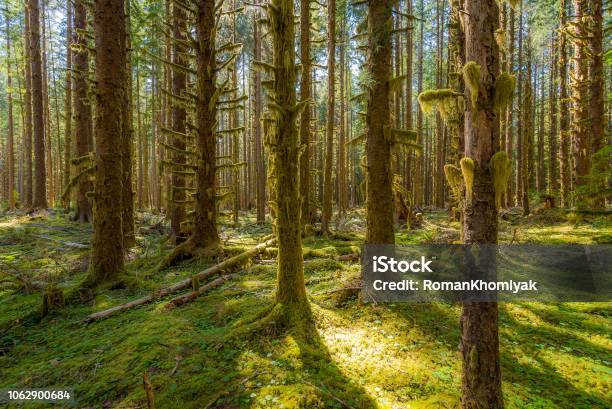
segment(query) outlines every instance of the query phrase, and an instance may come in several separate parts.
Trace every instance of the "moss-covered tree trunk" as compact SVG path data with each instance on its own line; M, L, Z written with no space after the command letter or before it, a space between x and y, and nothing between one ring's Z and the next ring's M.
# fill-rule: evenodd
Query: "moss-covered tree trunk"
M478 2L465 1L464 29L465 27L466 60L480 65L480 74L478 80L478 93L476 106L466 102L465 127L465 156L473 161L473 184L470 198L466 194L463 218L463 229L465 244L482 243L497 244L497 212L495 201L493 178L490 161L499 144L499 117L495 114L493 101L495 80L499 73L499 50L495 38L495 33L499 26L499 10L496 0L487 0ZM460 348L463 359L462 370L462 407L466 409L490 409L503 408L499 351L498 324L498 308L496 302L464 302L460 321L461 325L461 339Z
M276 186L274 198L276 211L276 232L278 243L278 265L276 301L282 305L299 305L307 303L303 271L303 261L301 241L300 210L300 176L299 172L300 154L300 139L296 122L300 110L304 104L298 104L296 98L296 74L294 58L295 40L293 0L272 0L268 9L268 17L272 36L274 75L273 95L277 106L268 105L275 125L269 142L274 160L274 167Z
M91 134L92 124L92 114L88 80L89 70L89 53L87 47L88 43L86 35L87 25L87 9L83 0L77 0L74 4L74 30L73 41L76 46L74 54L74 72L75 94L74 106L75 138L75 154L77 158L83 158L93 150L93 139ZM76 206L73 220L83 223L92 221L92 206L86 194L94 189L88 178L81 178L78 183L76 191ZM84 166L78 165L77 169L82 169Z
M333 190L332 171L334 160L334 151L333 147L334 143L335 113L335 67L336 61L335 57L336 47L336 4L335 0L328 0L327 6L328 16L328 27L327 31L328 41L327 82L327 112L326 135L326 148L325 159L323 199L321 230L325 235L330 231L329 227L332 216L332 194Z
M545 137L545 101L546 97L545 92L545 88L544 67L541 68L540 83L540 99L538 128L537 171L536 186L538 193L542 195L547 190L546 179L544 143ZM543 55L541 59L545 59Z
M303 147L303 151L300 160L300 178L301 214L302 226L304 227L310 224L312 217L310 209L310 149L311 127L311 112L310 103L312 88L311 78L312 74L310 28L311 30L311 21L310 0L301 0L300 7L300 55L302 68L300 86L300 98L304 101L309 101L309 105L302 111L300 119L300 140Z
M170 202L170 210L171 238L175 244L181 235L181 223L185 221L186 214L184 205L179 202L187 200L184 189L186 185L184 176L175 172L171 175L172 195ZM172 56L174 64L180 67L186 67L188 63L186 57L187 50L184 44L186 37L187 28L185 11L181 7L175 6L172 9L172 15L173 35L176 41L172 42L173 51ZM176 132L184 134L186 131L186 109L180 104L175 102L171 102L172 108L172 129ZM186 74L183 70L177 69L173 69L171 74L172 78L172 94L179 96L183 96L186 90ZM172 145L179 150L186 150L186 141L179 137L174 136L172 140ZM180 164L186 163L186 158L184 154L179 151L173 151L173 162Z
M506 120L505 151L511 161L513 157L514 143L514 98L511 97L506 110ZM508 72L510 73L514 71L514 52L516 16L513 6L510 10L510 16L508 42L508 51L507 58ZM505 197L505 203L506 207L511 207L514 203L514 197L515 185L514 180L511 173L509 182L508 181ZM511 172L514 169L512 166Z
M42 67L41 52L40 17L39 4L39 0L28 0L29 26L30 26L29 39L31 70L31 93L33 136L34 154L34 175L32 207L35 209L47 208L46 185L45 148L45 129L44 120Z
M132 70L131 47L131 23L129 3L126 3L126 9L124 18L126 26L123 31L126 53L125 66L122 71L125 78L124 90L122 105L122 112L124 116L122 123L123 128L121 142L122 176L121 204L122 208L123 247L126 252L136 244L135 237L134 203L133 174L133 149L132 102Z
M591 0L592 20L592 33L590 37L589 46L591 57L591 61L589 69L590 73L590 105L589 110L591 118L591 153L594 155L608 144L605 133L604 92L603 42L603 4L602 0ZM593 159L592 168L591 172L593 176L594 190L597 194L594 196L593 205L597 207L603 207L605 204L605 196L601 193L605 186L605 176L606 172L609 168L609 156L596 155Z
M560 0L560 18L559 57L558 73L559 79L559 112L560 116L559 123L559 132L560 144L559 157L561 206L566 207L570 205L569 200L571 188L570 156L569 149L570 144L569 121L569 107L567 77L568 58L567 41L567 35L565 32L567 21L567 8L568 0Z
M417 91L419 95L423 90L423 65L424 33L424 0L419 0L420 21L419 22L419 41L418 46L417 59L419 62L417 66ZM424 202L424 181L426 180L423 176L425 151L423 152L417 157L415 180L415 206L421 206ZM424 130L423 123L423 112L419 108L417 111L417 143L423 144L425 139L423 134Z
M523 208L523 215L527 215L530 213L529 198L529 193L531 185L530 181L532 172L532 140L534 128L534 112L532 108L534 95L531 77L532 75L530 53L531 55L529 44L527 50L527 73L525 79L525 90L522 102L523 109L522 110L523 125L521 149L519 153L521 158L521 195L522 193L521 201Z
M523 104L523 83L524 79L523 68L523 2L520 0L518 30L518 54L517 58L518 62L517 73L517 105L516 109L517 113L516 155L515 202L517 206L523 206L523 166L524 158L523 154L524 130L524 124L523 117L525 108Z
M261 74L258 70L254 70L254 91L253 134L255 170L256 190L256 221L262 224L265 220L266 196L266 181L264 161L263 143L261 122L262 110L262 95ZM256 17L254 20L254 57L256 61L260 61L262 57L262 51L260 27ZM308 63L305 61L303 67Z
M347 47L346 40L347 34L346 19L346 5L343 5L343 10L341 26L340 51L339 49L340 57L339 63L340 65L340 101L339 128L337 170L336 174L338 190L338 211L340 215L344 215L348 206L348 190L347 177L346 154L346 91L347 87L346 80L347 75L346 58L346 51Z
M6 44L6 48L7 98L7 134L6 157L6 168L8 168L6 174L8 180L7 185L8 202L9 210L15 210L15 201L14 188L15 176L14 172L15 168L14 163L14 134L13 111L12 86L11 53L11 42L10 27L8 11L5 11Z
M557 85L556 81L557 75L557 50L555 38L553 34L551 41L551 48L552 64L550 67L549 81L548 110L549 121L548 144L549 157L548 164L548 195L554 195L559 189L558 158L557 111Z
M94 189L95 193L94 204L94 230L89 275L85 284L91 287L117 279L124 269L124 256L122 220L122 141L126 116L123 110L125 106L126 79L125 6L124 0L96 0L94 10L94 33L96 49L95 59L96 101L95 142L96 140L95 161L96 167Z
M392 13L392 2L381 0L370 0L368 15L368 52L367 63L371 78L371 84L368 89L367 113L366 120L367 129L366 138L366 209L367 227L366 242L374 244L394 244L392 179L391 158L391 141L385 137L385 131L390 125L390 118L389 83L391 76L391 34L393 26Z
M66 40L66 62L65 85L65 98L64 105L65 109L64 114L64 165L63 184L64 188L68 186L71 176L71 162L73 145L72 132L72 90L73 86L72 77L72 51L71 47L72 37L73 15L73 4L71 0L66 0L67 15ZM70 207L70 195L64 199L63 205L67 212Z
M216 79L215 26L215 20L214 1L198 0L196 25L197 37L196 55L197 65L197 90L198 102L196 106L196 124L197 128L196 147L197 156L196 185L194 221L192 235L186 243L188 249L196 256L202 251L206 252L205 256L214 254L219 244L219 239L216 222L217 209L216 202L216 180L217 112L216 101L218 97Z
M30 14L27 9L24 18L25 41L24 45L25 51L24 83L25 87L24 100L24 127L25 127L23 148L24 150L24 186L23 203L26 208L32 207L33 199L33 179L32 156L33 132L32 100L31 83L31 64L30 43L31 41L30 37L31 31L29 22Z

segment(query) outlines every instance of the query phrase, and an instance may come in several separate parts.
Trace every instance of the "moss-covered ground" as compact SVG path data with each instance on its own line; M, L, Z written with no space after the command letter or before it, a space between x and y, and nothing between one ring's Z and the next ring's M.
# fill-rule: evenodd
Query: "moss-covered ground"
M66 221L60 214L0 216L0 362L0 388L73 387L75 400L67 407L92 408L147 408L142 378L145 370L151 378L157 408L455 408L459 402L461 361L457 350L459 306L441 303L361 304L348 293L333 290L354 285L360 273L357 261L337 261L338 256L358 252L363 239L363 214L355 211L341 224L345 231L329 238L309 237L304 241L305 272L315 325L306 337L287 332L254 334L246 338L234 336L236 326L271 306L275 280L274 248L240 272L239 277L181 307L165 311L166 299L88 325L82 322L87 315L133 299L206 268L203 262L187 262L173 268L153 273L153 268L168 251L160 216L139 214L138 247L131 253L127 273L138 278L136 287L107 290L96 295L92 303L71 302L41 319L41 291L25 294L24 283L56 283L67 291L83 280L87 264L90 227ZM500 305L500 343L505 401L508 408L612 408L612 303L508 303ZM609 216L584 216L551 211L524 218L509 213L500 224L501 242L612 243L612 222ZM397 233L397 243L446 242L457 240L457 223L449 223L444 212L426 213L424 229ZM220 226L228 254L252 246L270 232L269 227L255 225L251 217L243 216L238 227ZM25 407L49 407L34 402Z

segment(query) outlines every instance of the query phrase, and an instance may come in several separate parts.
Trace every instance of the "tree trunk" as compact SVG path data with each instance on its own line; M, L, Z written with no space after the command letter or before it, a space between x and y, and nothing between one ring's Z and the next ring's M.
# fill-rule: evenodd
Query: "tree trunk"
M545 129L544 121L545 123L545 91L544 68L542 65L540 79L540 88L539 121L537 160L537 191L541 196L547 189L546 182L545 157L544 147L545 145L544 141ZM541 59L544 61L544 54Z
M32 93L31 91L32 113L33 136L34 150L34 179L32 207L35 209L47 208L46 185L45 148L45 135L43 101L43 88L41 50L40 21L39 3L38 0L28 0L28 7L30 27L30 37L31 81Z
M7 49L6 53L7 83L7 135L6 158L6 163L8 183L7 184L8 202L9 210L14 210L15 206L14 183L15 179L14 170L14 134L13 111L12 88L11 57L10 27L8 11L5 11L6 43Z
M516 200L516 206L523 206L523 172L524 168L523 164L524 158L523 153L524 128L523 117L525 108L523 105L523 79L524 81L523 69L523 2L520 0L518 31L518 41L517 94L517 124L516 147L517 158L516 163L516 180L515 184Z
M254 146L254 156L256 172L256 199L257 223L263 223L265 219L266 193L266 178L265 173L261 123L262 109L262 96L261 73L257 70L254 71L254 115L253 120ZM256 61L260 61L262 57L262 52L261 37L258 20L254 18L254 57ZM308 64L309 60L304 62L303 68ZM308 207L308 200L307 196L304 200ZM306 211L302 213L308 214Z
M604 88L603 45L603 4L602 0L591 0L592 15L593 21L592 28L592 32L589 43L591 57L590 72L590 105L589 110L591 118L591 151L593 155L598 152L608 144L605 133ZM593 157L592 169L591 173L593 177L594 189L598 194L594 197L593 204L596 207L605 207L605 196L600 193L604 190L606 182L605 177L606 173L609 168L609 156L604 156L598 155Z
M494 112L493 99L495 78L499 75L499 50L495 38L495 33L499 25L499 12L496 0L486 0L478 2L465 1L466 12L464 19L466 46L466 61L473 61L480 66L478 97L476 109L470 103L466 103L465 127L465 156L473 159L474 167L472 197L465 197L466 203L463 216L463 236L465 244L480 243L497 243L497 213L494 195L493 179L489 164L492 156L499 145L499 118ZM463 358L462 375L462 408L473 409L485 408L490 409L503 408L499 351L498 326L498 308L496 302L464 302L461 317L461 339L460 348Z
M75 123L75 154L77 158L82 158L94 150L93 139L91 134L92 124L92 113L88 82L89 68L89 54L87 49L88 41L84 33L87 29L87 8L83 0L76 0L74 4L75 10L73 41L77 46L74 53L74 71L75 93L74 107ZM86 177L78 182L76 194L76 206L73 220L83 223L92 222L92 206L86 194L93 190L93 185ZM91 162L86 164L90 166Z
M336 5L335 0L328 0L327 9L328 7L328 48L327 79L328 83L327 98L326 148L324 178L323 202L321 230L325 235L330 232L329 226L332 215L332 195L333 189L332 182L333 152L335 117L335 70L336 32L335 26L336 12Z
M32 156L33 134L33 112L32 89L32 72L31 41L30 14L29 7L26 11L24 20L25 34L25 66L24 71L25 81L25 114L24 123L25 127L24 140L24 157L25 161L24 174L24 206L29 209L33 204L33 169Z
M513 116L514 112L514 102L515 98L512 97L508 103L508 107L506 113L506 132L505 139L506 143L505 148L506 153L511 162L514 163L513 159L514 141L514 120ZM508 57L508 73L514 72L515 21L516 23L515 11L513 7L511 7L510 14ZM514 203L515 180L513 177L512 172L514 169L514 165L511 165L511 174L507 185L505 203L507 207L511 207Z
M522 132L520 156L520 160L521 168L520 173L522 177L520 182L521 186L520 191L522 195L521 201L523 208L523 215L527 216L530 212L529 201L529 193L531 185L530 181L532 170L531 152L534 117L534 112L532 108L534 95L531 76L532 76L531 61L531 48L528 42L527 49L527 74L525 80L525 88L524 97L522 101L523 108L521 113L523 118L522 125Z
M173 173L171 177L172 195L169 201L170 207L170 214L171 236L173 242L177 244L177 240L181 235L181 223L185 221L186 215L184 204L175 202L185 201L186 197L185 192L182 188L186 186L185 178L179 174ZM187 51L184 46L182 41L186 40L186 33L187 27L185 11L180 7L172 7L172 14L173 36L177 41L173 41L173 63L181 67L187 66L188 62L185 55ZM179 104L171 102L172 110L172 128L175 132L186 133L186 111L184 107ZM176 69L171 71L172 79L172 93L179 96L184 94L186 90L186 74L180 70ZM179 137L173 137L172 144L175 148L182 150L186 150L186 141ZM179 152L173 152L173 162L182 164L187 162L185 155Z
M552 65L550 66L548 110L549 118L549 136L548 143L549 149L548 172L548 195L554 195L559 189L559 179L557 163L557 157L558 153L557 142L558 137L557 132L557 88L556 84L557 64L557 54L555 38L553 34L551 41L551 49Z
M300 140L296 124L299 111L307 102L297 105L296 94L296 74L294 58L295 42L293 0L272 0L271 5L268 9L273 48L273 64L275 68L275 77L273 94L278 107L268 106L273 119L274 129L268 141L274 161L273 169L276 182L275 196L276 206L276 232L278 243L278 267L276 301L282 305L301 305L307 303L303 271L303 260L301 243L299 170Z
M123 143L125 128L123 122L127 120L125 106L127 54L126 43L125 5L124 0L96 0L94 10L94 33L96 49L95 59L96 101L95 139L96 143L95 161L94 206L94 230L92 242L92 252L89 273L85 286L94 287L102 283L117 279L124 269L124 254L122 221L123 159Z
M343 5L341 32L340 57L340 105L338 153L337 177L338 185L338 208L339 214L344 215L348 206L347 196L348 192L346 165L346 90L347 86L346 79L346 50L347 46L346 25L346 6Z
M131 23L129 2L124 13L124 21L126 26L123 30L126 54L125 65L122 70L125 76L122 111L124 115L122 123L121 154L122 166L121 203L123 239L123 249L126 252L136 244L135 237L134 212L134 196L132 168L133 164L133 137L132 114L132 71L131 46Z
M559 65L558 69L560 94L559 95L559 101L560 105L559 109L560 117L559 127L560 141L559 163L560 175L561 198L560 202L562 208L569 206L569 198L571 187L570 174L570 157L569 148L570 144L569 121L569 109L567 79L567 68L568 64L567 45L567 34L565 33L567 20L567 5L568 0L560 0L560 27L559 50Z
M424 37L424 4L423 0L419 0L419 8L421 16L419 26L419 42L417 58L418 58L417 87L418 95L423 91L423 59ZM424 184L426 179L422 177L423 174L425 151L422 154L418 156L416 165L415 186L415 206L421 206L424 204ZM422 110L418 109L417 112L417 143L423 144L424 139L423 116Z
M391 76L391 32L392 6L391 2L380 0L370 0L368 16L368 56L367 63L371 76L372 84L368 91L367 113L366 122L367 127L366 144L366 207L367 227L366 242L373 244L394 244L392 176L391 163L391 144L389 138L385 138L385 134L390 125L389 94L389 83Z
M73 10L73 5L72 1L66 0L67 18L66 41L66 51L65 104L65 109L64 114L65 118L64 135L64 173L63 184L64 188L68 187L71 177L71 164L73 139L72 138L72 89L73 85L72 78L72 53L71 44L72 40ZM63 205L68 212L70 206L70 196L67 196Z

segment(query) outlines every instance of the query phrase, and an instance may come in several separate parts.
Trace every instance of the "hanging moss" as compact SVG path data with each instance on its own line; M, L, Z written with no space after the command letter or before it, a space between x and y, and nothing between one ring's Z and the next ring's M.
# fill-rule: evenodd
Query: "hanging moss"
M511 102L513 96L516 83L516 77L506 72L502 72L497 78L495 82L494 91L494 109L500 113L505 111L508 106Z
M507 190L507 183L511 173L511 162L506 153L507 152L499 151L491 157L490 164L493 180L495 195L495 201L497 210L501 205L501 200L502 194Z
M425 113L430 113L436 110L439 112L445 122L452 122L463 109L463 97L452 89L435 89L421 92L418 97L418 101L422 111Z
M467 157L463 157L460 162L461 172L463 176L466 192L466 201L470 202L471 200L473 188L475 163L472 158Z
M473 109L476 110L480 85L480 73L481 67L477 63L473 61L469 61L464 65L463 70L463 74L464 80L470 92L471 100Z
M496 30L494 34L496 42L499 48L505 53L506 49L506 42L505 31L501 28Z
M460 197L461 190L462 176L461 170L457 167L450 164L444 165L444 172L449 185L451 188L452 195L454 199L458 201Z
M516 9L516 7L520 4L520 0L504 0L514 9Z

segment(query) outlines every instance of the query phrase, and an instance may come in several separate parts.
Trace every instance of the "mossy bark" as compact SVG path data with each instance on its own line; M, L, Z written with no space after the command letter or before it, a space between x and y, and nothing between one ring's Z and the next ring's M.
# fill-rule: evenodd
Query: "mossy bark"
M559 189L558 155L557 114L557 108L558 104L557 95L557 84L556 80L557 70L557 42L554 35L551 40L551 46L552 64L550 68L548 102L549 129L548 136L548 149L549 153L548 168L548 195L556 194Z
M310 33L311 27L311 9L310 11L311 0L301 0L300 7L300 56L302 68L300 86L300 97L302 101L309 101L309 105L302 111L300 118L300 139L303 151L300 160L300 183L301 207L301 217L303 229L314 222L314 214L311 208L311 197L310 193L311 189L311 149L310 140L312 136L312 111L311 107L312 103L312 66L311 43Z
M258 70L254 70L253 76L254 88L253 132L256 190L256 221L262 224L265 220L266 196L266 181L264 161L262 130L261 124L262 106L262 93L261 74ZM262 55L262 49L260 28L256 18L254 20L254 57L256 61L261 61Z
M13 112L12 89L11 56L10 30L9 23L8 12L5 12L6 42L6 58L7 84L7 135L6 158L6 166L8 169L6 176L8 180L6 185L8 192L8 205L10 210L14 210L15 206L14 183L15 179L14 168L14 133Z
M32 157L32 140L33 136L32 115L31 69L30 36L29 11L26 11L24 18L25 42L24 46L25 50L25 56L24 81L25 85L24 102L24 125L25 129L23 146L25 163L24 168L24 179L23 183L24 187L23 198L23 202L26 208L31 208L33 199L33 180Z
M382 0L371 0L369 4L368 21L368 54L367 63L373 83L368 90L367 114L366 119L367 130L366 139L366 207L367 227L366 242L374 244L394 244L393 212L394 208L392 186L391 153L391 143L385 136L384 129L390 126L390 120L389 81L391 77L391 32L393 27L392 12L393 3Z
M74 30L73 42L77 47L74 53L74 72L75 94L74 104L75 126L75 154L77 158L83 157L93 151L92 124L92 114L88 80L89 70L89 54L87 49L88 41L84 33L87 29L87 9L83 0L77 0L74 4ZM94 189L88 178L82 178L77 187L76 196L76 206L73 220L84 223L93 221L92 206L86 194ZM92 165L90 162L84 167Z
M561 207L566 207L570 205L569 200L571 189L570 155L569 110L569 101L567 79L568 56L567 43L567 35L564 31L567 23L567 10L568 0L560 0L560 25L558 73L559 83L559 111L560 115L559 126L559 131L560 145L559 156Z
M39 0L28 0L28 8L30 32L29 39L31 70L31 94L32 114L34 157L34 175L32 207L35 209L47 208L47 203L45 153L45 134L43 98L43 87L41 51L40 18Z
M273 0L267 10L272 35L274 75L275 77L273 94L277 107L269 107L275 123L273 140L269 141L275 164L274 169L277 186L274 193L276 205L276 232L278 243L278 266L276 300L280 305L307 305L306 291L304 281L300 218L300 176L299 172L300 154L300 140L296 123L300 108L296 98L296 74L294 58L295 38L293 0Z
M122 111L125 106L126 79L125 6L124 0L96 0L94 16L94 33L96 49L96 105L95 138L96 142L95 163L96 168L94 188L95 188L92 252L88 277L84 286L94 287L100 284L118 279L124 268L124 256L121 201L122 195L122 144L125 116Z
M495 202L493 177L489 166L491 158L499 145L499 118L494 111L494 85L496 76L499 75L499 50L495 38L495 33L499 26L499 10L496 0L487 0L479 2L465 2L466 12L464 17L466 53L466 60L475 62L481 66L476 110L470 104L466 104L465 127L465 156L474 160L474 167L472 197L466 197L463 214L463 239L466 244L479 243L497 244L497 212ZM503 408L499 351L498 322L498 308L496 302L464 302L460 321L461 329L461 337L460 350L463 358L462 371L462 407L468 409L486 408L490 409Z
M123 94L122 107L122 128L121 149L122 171L122 183L121 196L122 216L123 246L125 253L136 244L135 235L134 205L133 172L132 168L134 155L132 115L132 79L131 40L131 23L129 3L126 3L127 7L124 13L124 19L126 26L123 31L124 35L124 47L126 50L125 67L121 70L125 83L125 90Z
M72 171L71 162L73 145L72 134L72 91L73 87L72 76L72 51L71 47L72 37L73 15L73 4L71 0L66 0L67 15L66 32L66 68L65 79L64 130L64 171L62 184L64 188L69 184ZM63 207L69 212L71 201L69 195L63 202Z
M592 34L589 43L591 58L591 62L589 67L590 73L590 106L589 110L591 117L591 132L592 138L591 149L591 153L595 154L601 149L607 145L605 130L605 126L606 120L604 110L604 78L603 55L603 0L592 0L591 3L593 20L592 27ZM594 197L593 204L596 208L605 206L605 196L601 194L605 187L605 175L609 167L608 157L594 157L592 165L591 173L595 178L591 181L595 184L594 189L598 194Z
M506 112L506 123L505 150L509 159L512 161L514 145L514 121L513 117L514 111L513 97L510 98ZM509 44L508 49L508 72L512 72L514 64L515 22L516 19L514 7L511 7L510 11L509 32L508 40ZM509 181L505 196L505 205L510 208L514 203L513 197L515 185L511 170L510 180Z
M176 244L181 236L181 223L185 221L186 214L184 206L180 203L175 203L172 201L184 201L186 198L185 191L181 189L186 186L184 177L179 174L173 173L171 177L172 193L171 192L170 211L171 239ZM177 41L173 41L173 63L181 67L187 66L186 54L187 50L183 43L186 39L186 34L187 28L185 11L181 7L175 6L172 11L173 36ZM176 103L172 103L172 129L177 132L186 133L186 111L184 107ZM172 93L179 96L183 95L186 89L186 74L182 70L176 69L171 71L172 81ZM180 150L186 150L186 143L181 137L173 137L172 141L172 145ZM174 150L172 160L176 163L182 164L187 162L184 154Z
M324 176L323 199L321 226L322 233L326 234L330 233L330 223L332 216L332 196L333 192L332 171L334 160L334 141L335 115L335 68L336 60L335 56L336 48L336 4L335 0L328 0L327 6L328 16L327 33L328 41L327 82L327 111L326 134L326 146Z

